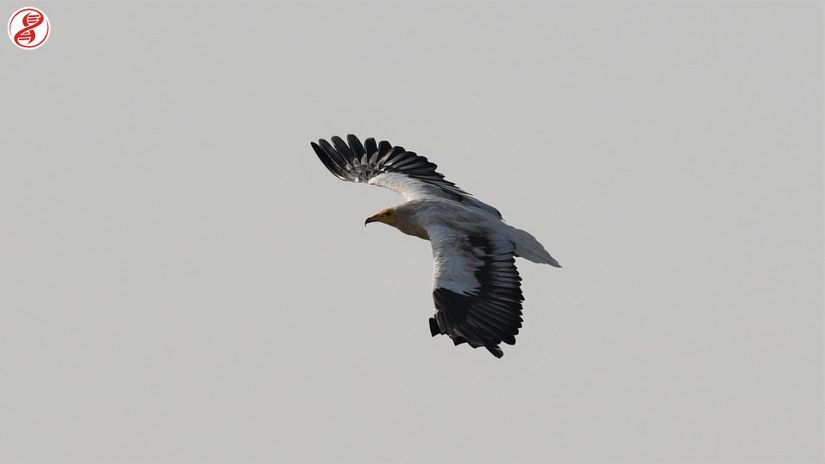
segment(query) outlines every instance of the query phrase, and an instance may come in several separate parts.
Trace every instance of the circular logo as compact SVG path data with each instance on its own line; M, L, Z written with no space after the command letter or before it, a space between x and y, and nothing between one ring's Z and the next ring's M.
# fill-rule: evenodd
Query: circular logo
M26 7L18 10L11 16L8 26L8 34L13 43L20 48L28 50L35 49L39 47L45 43L49 35L50 26L48 18L41 10L30 7Z

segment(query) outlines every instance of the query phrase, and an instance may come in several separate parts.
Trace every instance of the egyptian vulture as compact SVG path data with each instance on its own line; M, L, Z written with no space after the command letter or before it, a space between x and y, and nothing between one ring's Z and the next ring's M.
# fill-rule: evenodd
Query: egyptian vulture
M498 210L478 200L446 179L427 158L385 141L378 143L370 137L363 144L355 135L347 135L347 142L336 136L331 138L331 143L323 139L310 143L318 157L330 172L341 180L385 187L399 193L406 201L398 206L387 208L366 219L365 223L380 222L396 228L402 232L431 242L434 262L433 283L434 316L428 320L432 336L446 333L456 345L467 343L473 348L484 347L497 358L503 357L500 342L513 345L522 322L522 294L519 274L514 261L515 256L557 267L562 267L531 234L506 224Z

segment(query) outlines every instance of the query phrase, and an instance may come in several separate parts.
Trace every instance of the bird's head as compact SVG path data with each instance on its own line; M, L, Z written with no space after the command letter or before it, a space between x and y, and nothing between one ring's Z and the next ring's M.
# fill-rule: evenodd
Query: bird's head
M381 222L389 225L395 227L397 224L397 217L396 212L394 208L385 208L374 215L366 219L365 225L374 222Z

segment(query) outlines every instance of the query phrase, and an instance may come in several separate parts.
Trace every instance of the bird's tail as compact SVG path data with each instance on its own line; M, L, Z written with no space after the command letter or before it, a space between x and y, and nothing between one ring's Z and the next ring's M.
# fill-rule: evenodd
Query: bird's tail
M529 233L523 230L514 227L510 227L509 235L511 240L515 246L515 255L521 257L533 262L538 263L548 264L555 267L561 267L557 260L552 257L549 253L537 239Z

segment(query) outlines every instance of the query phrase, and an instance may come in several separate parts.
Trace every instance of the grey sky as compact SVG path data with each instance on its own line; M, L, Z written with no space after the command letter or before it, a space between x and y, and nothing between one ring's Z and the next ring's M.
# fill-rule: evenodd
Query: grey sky
M823 460L822 6L817 2L350 3L42 2L53 26L47 45L27 53L0 39L0 218L0 462L227 462L444 462L803 463ZM314 156L308 141L348 133L389 140L431 158L453 182L500 209L507 221L536 235L564 266L562 270L520 261L526 299L524 329L502 359L429 335L431 260L429 244L382 226L363 228L364 218L401 200L391 192L336 181ZM0 2L1 19L30 2Z

